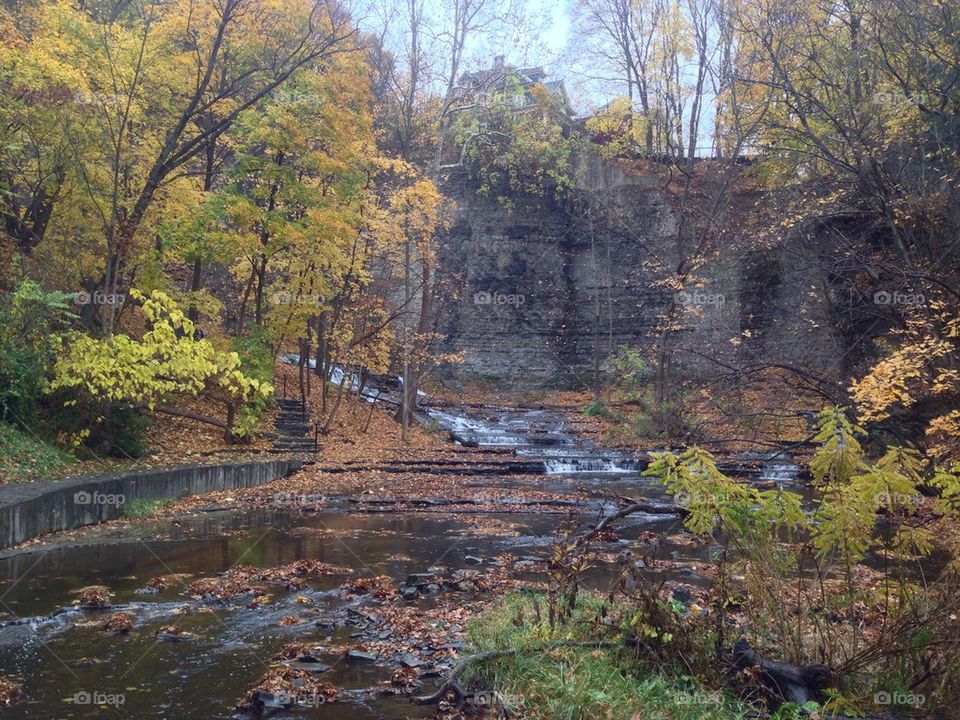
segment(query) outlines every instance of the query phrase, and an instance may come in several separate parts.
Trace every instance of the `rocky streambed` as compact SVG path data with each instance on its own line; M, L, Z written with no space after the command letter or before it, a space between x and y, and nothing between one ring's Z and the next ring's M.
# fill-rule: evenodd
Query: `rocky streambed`
M24 699L2 713L13 718L223 718L256 716L346 718L432 717L437 708L410 704L410 692L434 688L461 652L470 618L487 603L512 589L542 585L550 546L567 530L594 521L624 497L644 496L668 506L668 499L641 474L644 459L595 447L581 440L558 411L447 407L429 411L430 420L462 446L442 459L408 457L309 470L331 482L340 477L371 479L376 491L302 493L302 478L249 491L241 498L195 498L191 510L151 522L104 528L0 556L0 674L21 684ZM657 560L647 569L688 592L708 582L711 550L682 533L677 516L655 512L630 515L606 541L598 562L585 581L601 589L617 576L622 553L643 544ZM800 487L799 468L784 458L749 458L733 462L747 481Z

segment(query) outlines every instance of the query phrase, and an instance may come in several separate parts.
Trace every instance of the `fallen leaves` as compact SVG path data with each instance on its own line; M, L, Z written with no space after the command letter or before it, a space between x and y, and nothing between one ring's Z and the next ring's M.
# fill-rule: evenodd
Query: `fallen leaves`
M102 608L110 607L112 594L107 586L97 585L81 588L75 592L80 596L77 602L80 606Z
M8 707L23 699L22 689L20 685L3 677L0 677L0 707Z
M266 708L275 709L298 707L313 707L336 702L340 692L329 683L319 680L315 673L299 668L281 666L267 671L255 687L251 689L237 705L235 709L248 711Z
M266 596L266 591L261 583L282 585L289 590L298 590L307 586L306 579L332 575L350 574L351 570L334 566L315 560L303 559L282 566L269 568L256 568L246 565L239 565L232 567L217 577L199 579L190 584L187 591L191 595L197 597L210 597L221 600L247 595L251 595L255 598Z
M129 634L133 629L133 616L128 613L123 612L120 612L109 615L101 624L101 629L114 635L122 635Z
M358 578L350 582L345 586L345 590L352 595L365 595L370 594L374 597L381 600L388 599L396 596L398 592L393 580L388 576L382 576Z

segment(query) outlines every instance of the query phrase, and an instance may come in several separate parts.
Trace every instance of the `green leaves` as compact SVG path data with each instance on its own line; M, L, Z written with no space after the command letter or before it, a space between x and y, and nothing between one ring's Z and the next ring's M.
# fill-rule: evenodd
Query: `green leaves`
M822 444L809 465L816 483L833 482L842 483L849 479L856 470L861 460L862 448L856 437L866 435L865 431L851 422L846 416L844 407L826 408L819 413L817 425L818 433L813 440Z
M700 536L711 536L719 531L729 534L741 548L753 553L783 537L808 536L821 560L831 556L845 563L857 563L870 549L887 549L903 555L924 556L933 551L932 533L908 520L921 499L920 487L928 473L927 461L916 449L890 446L874 464L867 461L857 437L865 432L849 421L841 408L830 408L820 412L817 439L821 444L810 464L816 482L822 486L822 493L808 513L799 494L779 489L759 491L722 474L711 454L695 446L681 453L657 453L644 474L658 478L687 513L684 523L688 530ZM960 465L950 471L936 470L930 483L942 492L938 507L944 513L960 511ZM878 513L882 509L898 526L889 540L874 533Z
M111 339L96 339L81 333L70 334L68 352L60 357L56 364L51 390L65 389L90 400L153 408L176 395L197 396L204 393L224 402L242 405L252 400L270 397L273 390L272 385L249 376L242 370L238 353L220 351L209 340L197 339L194 325L166 293L155 291L147 298L134 289L130 291L131 298L143 301L142 310L149 327L140 341L125 334L115 334Z
M720 529L745 540L760 536L767 537L781 528L792 532L801 527L805 520L801 497L795 493L780 490L758 491L723 474L717 467L712 455L699 447L691 447L679 455L667 452L654 454L654 460L643 474L659 478L674 498L687 512L684 523L688 530L698 535L708 536Z

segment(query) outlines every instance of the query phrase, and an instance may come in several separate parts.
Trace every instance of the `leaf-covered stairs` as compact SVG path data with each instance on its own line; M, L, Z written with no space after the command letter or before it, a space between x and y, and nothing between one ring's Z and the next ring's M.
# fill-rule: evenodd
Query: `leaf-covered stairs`
M276 402L279 408L279 412L275 421L276 438L270 451L274 453L314 453L318 449L315 443L315 439L312 433L309 413L299 400L281 398L277 398Z

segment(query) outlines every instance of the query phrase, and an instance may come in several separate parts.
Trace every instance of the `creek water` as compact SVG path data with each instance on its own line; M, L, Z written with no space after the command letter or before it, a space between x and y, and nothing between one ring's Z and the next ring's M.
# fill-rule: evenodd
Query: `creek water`
M0 557L0 674L21 682L28 701L2 711L8 718L235 718L234 705L267 669L271 657L285 644L296 640L332 650L319 658L330 667L322 678L344 692L336 704L273 711L274 718L383 718L428 717L433 710L414 706L404 697L382 697L375 690L397 668L386 663L354 664L343 661L343 645L349 645L355 628L309 622L284 628L279 622L308 600L320 615L341 613L364 602L339 592L344 576L324 577L295 592L272 589L273 601L253 609L243 602L205 603L188 598L183 584L149 596L138 592L151 577L176 573L211 577L237 564L271 567L309 558L353 570L355 576L387 575L399 581L433 567L484 569L502 552L532 561L544 557L572 510L551 513L496 513L471 516L449 513L360 513L345 504L317 512L277 509L213 512L97 533L94 538L71 544L52 544ZM433 422L482 447L514 448L519 455L544 461L546 473L538 487L582 499L585 493L667 499L641 472L643 463L624 453L614 453L579 442L558 414L545 411L445 408L428 411ZM675 516L641 514L627 518L609 556L628 548L643 531L670 531L657 553L672 560L709 561L710 548L670 539L678 526ZM106 585L114 592L113 603L134 616L134 630L127 636L110 636L97 626L108 611L75 608L73 590L92 584ZM759 465L759 475L784 485L797 485L797 467L780 458ZM192 634L188 641L159 643L154 639L159 628L173 623ZM617 565L600 563L587 577L587 583L604 588L613 578ZM664 574L692 585L702 581L696 573L674 565ZM523 479L485 476L477 483L522 489ZM608 508L602 499L577 509L589 521ZM470 517L501 523L509 532L491 534ZM425 608L443 599L427 597L416 600Z

